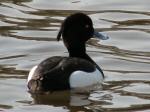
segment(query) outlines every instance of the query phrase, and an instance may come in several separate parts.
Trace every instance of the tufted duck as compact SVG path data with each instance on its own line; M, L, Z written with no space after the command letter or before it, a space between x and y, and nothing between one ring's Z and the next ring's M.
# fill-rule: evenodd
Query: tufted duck
M62 24L59 32L57 36L57 40L59 41L62 37L64 44L66 47L69 53L69 57L55 56L49 58L43 61L38 65L32 68L29 74L27 84L28 82L28 85L29 91L35 93L35 92L50 91L63 90L67 89L84 87L98 83L103 81L104 76L103 72L101 69L86 53L86 49L85 45L87 40L91 38L97 37L104 40L109 38L107 36L102 34L103 33L95 32L94 30L92 21L89 16L86 15L82 13L75 13L66 18Z

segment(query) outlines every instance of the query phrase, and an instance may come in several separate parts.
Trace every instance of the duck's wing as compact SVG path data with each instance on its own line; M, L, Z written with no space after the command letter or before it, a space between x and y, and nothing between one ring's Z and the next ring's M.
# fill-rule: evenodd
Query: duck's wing
M35 71L35 72L32 78L29 82L28 86L29 88L33 88L32 90L48 91L61 90L66 89L70 89L69 78L72 72L79 70L82 71L89 72L93 72L95 70L95 66L90 62L86 60L78 58L56 57L52 57L50 58L49 58L40 63Z

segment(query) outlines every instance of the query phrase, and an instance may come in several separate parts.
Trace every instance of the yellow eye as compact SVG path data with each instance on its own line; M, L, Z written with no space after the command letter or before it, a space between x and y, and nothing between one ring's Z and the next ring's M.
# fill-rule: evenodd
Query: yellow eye
M89 28L89 25L85 25L86 28Z

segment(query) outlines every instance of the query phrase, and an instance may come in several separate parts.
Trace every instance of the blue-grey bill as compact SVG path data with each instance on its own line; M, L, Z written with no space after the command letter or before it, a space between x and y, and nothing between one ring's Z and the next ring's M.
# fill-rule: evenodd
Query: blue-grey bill
M96 32L95 30L94 35L94 37L102 40L106 40L109 39L108 35L102 32Z

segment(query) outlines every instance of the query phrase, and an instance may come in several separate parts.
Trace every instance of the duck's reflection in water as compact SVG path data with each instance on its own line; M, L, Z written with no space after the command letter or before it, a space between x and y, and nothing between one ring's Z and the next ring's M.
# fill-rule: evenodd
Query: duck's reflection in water
M88 106L93 103L92 100L89 100L89 97L92 92L97 91L101 91L103 89L103 85L100 83L96 83L98 84L94 84L90 86L87 86L83 88L71 89L72 90L59 91L49 92L37 94L37 93L32 94L31 92L31 96L33 99L32 104L37 105L37 104L44 105L50 105L58 107L63 107L67 108L73 112L82 111L89 112L92 110L88 110L87 111L86 106Z
M33 99L32 104L39 104L44 105L42 104L47 105L52 105L58 107L64 107L70 109L72 111L80 111L78 110L82 111L80 110L84 111L88 111L83 107L92 103L91 102L91 101L88 100L89 94L90 93L79 93L72 91L58 91L60 92L45 93L47 94L42 93L44 94L31 94L31 96Z

